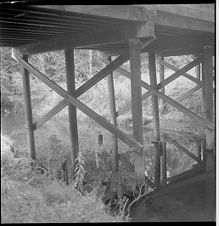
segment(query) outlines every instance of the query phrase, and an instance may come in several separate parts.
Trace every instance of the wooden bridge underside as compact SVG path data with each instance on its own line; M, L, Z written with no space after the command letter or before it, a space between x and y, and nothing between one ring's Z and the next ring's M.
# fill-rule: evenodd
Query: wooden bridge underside
M28 146L31 158L36 159L34 136L34 131L68 105L69 115L73 165L79 151L76 107L114 135L114 142L113 146L114 158L113 176L116 181L118 171L118 160L120 160L134 171L136 175L136 185L140 186L144 181L157 192L169 187L166 169L166 142L171 143L196 161L198 165L203 167L202 174L206 179L206 207L213 214L215 196L209 194L215 194L213 177L215 168L214 128L213 117L213 79L214 33L214 11L208 11L183 5L152 5L114 6L63 6L45 5L37 6L13 7L1 6L0 23L1 27L0 40L0 46L5 46L13 47L12 57L24 67L23 77L24 95L26 110L26 122ZM206 135L201 145L203 154L196 156L166 134L161 134L159 122L158 97L179 110L201 125L206 131ZM28 63L28 55L57 50L64 50L66 63L67 91L60 87ZM30 72L49 87L62 96L63 100L38 121L34 122L32 116L29 77ZM107 66L77 89L75 89L74 58L74 49L94 49L105 53L97 59ZM154 138L155 160L154 179L150 180L145 175L144 157L145 153L143 142L142 113L142 101L152 95L154 126ZM78 97L84 93L108 75L110 107L112 118L112 123L108 121L79 101ZM124 106L121 111L116 111L113 76L115 70L131 80L131 106ZM181 75L196 83L196 87L174 100L165 94L164 87ZM182 105L179 102L200 89L202 89L204 119ZM132 108L133 136L130 136L117 128L117 117ZM187 55L188 53L194 55L194 60L181 69L167 63L164 57L171 56ZM136 154L134 165L131 164L118 153L118 139L120 139L133 149ZM148 53L150 84L141 80L141 55L144 51ZM200 69L202 65L202 76L194 77L186 72L195 67ZM157 83L156 66L155 60L158 55L160 66L160 83ZM171 76L164 78L164 66L176 71ZM120 66L128 60L130 61L130 73ZM111 56L118 56L115 60L111 61ZM142 96L142 87L147 90Z

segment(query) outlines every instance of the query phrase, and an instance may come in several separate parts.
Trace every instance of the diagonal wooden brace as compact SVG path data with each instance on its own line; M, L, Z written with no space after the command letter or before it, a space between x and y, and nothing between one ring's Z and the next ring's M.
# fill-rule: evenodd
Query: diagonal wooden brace
M21 65L29 71L41 81L56 92L57 93L67 100L70 104L72 104L84 113L96 121L107 130L113 134L120 139L130 147L134 149L134 150L137 154L141 154L143 147L143 146L134 139L127 135L127 134L116 127L102 117L71 95L61 87L44 75L28 63L23 60L15 51L13 48L12 53L12 58L14 58L17 62L21 63Z
M171 138L171 137L166 134L163 134L164 139L169 142L175 146L180 150L182 151L190 157L194 159L194 160L198 162L202 162L199 158L189 151L175 140Z
M185 73L182 74L183 76L192 81L198 84L201 84L201 81L198 79L185 72ZM169 68L174 71L176 71L176 72L180 70L180 69L172 65L165 61L161 60L160 59L160 63L165 66Z
M54 116L64 108L68 105L68 101L65 99L59 102L59 103L43 116L43 117L33 124L33 128L36 129L43 125L46 122L51 118Z
M166 79L159 83L156 87L156 89L160 89L164 86L168 84L174 80L182 74L194 67L198 64L200 63L201 59L202 58L198 58L187 65L170 76ZM117 70L123 75L128 78L131 79L131 74L129 72L122 68L118 68ZM128 106L124 106L124 108L120 110L119 109L118 115L120 115L124 113L131 108ZM149 92L144 93L142 97L142 100L144 100L150 96L151 94L150 90ZM143 88L148 89L145 86L145 82L143 81L141 81L141 84Z
M111 62L103 69L95 75L89 80L76 90L75 97L79 97L81 95L100 81L117 68L129 59L128 53L124 53L126 54L121 55ZM39 120L38 122L34 123L34 129L36 129L38 128L51 118L68 105L68 102L65 100L63 100L54 107ZM153 36L149 38L149 39L142 43L142 49L149 44L156 38ZM118 116L118 112L117 114L116 118Z

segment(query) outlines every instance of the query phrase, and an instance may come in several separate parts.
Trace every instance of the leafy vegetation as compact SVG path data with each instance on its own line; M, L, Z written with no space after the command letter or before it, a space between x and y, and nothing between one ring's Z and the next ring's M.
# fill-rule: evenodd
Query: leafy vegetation
M10 48L0 48L1 60L1 107L2 117L6 120L9 114L13 114L16 122L12 132L2 136L1 167L2 222L6 223L23 222L75 222L128 221L124 214L130 211L130 205L136 201L124 198L123 194L132 193L135 177L134 173L120 162L119 164L120 196L118 200L119 210L113 216L103 204L102 199L106 190L102 184L111 178L112 164L112 135L78 110L77 115L78 119L80 152L77 160L76 173L73 179L68 116L67 107L46 123L35 132L36 151L38 160L36 169L28 158L26 136L23 121L24 114L22 76L22 67L10 57L11 52ZM32 65L62 87L66 89L64 54L63 50L57 52L34 55L28 60ZM62 99L55 93L32 76L30 78L34 121L39 119ZM108 91L106 77L78 99L110 121ZM143 102L143 107L145 127L144 141L146 173L149 178L153 179L154 150L153 145L153 124L151 114L152 106L151 97ZM89 62L90 54L85 50L75 50L76 87L80 86L96 73L105 65L93 60L91 66ZM192 131L198 134L203 133L199 126L173 108L167 105L165 114L160 115L162 128L177 129L185 131ZM172 145L168 145L168 162L167 167L170 177L192 166L193 162L188 157L178 151ZM115 85L116 105L118 111L125 104L130 104L130 81L115 72ZM170 84L166 88L166 93L175 99L192 87L192 83L180 78ZM189 100L184 100L182 104L202 116L200 93L196 91ZM118 126L131 135L132 131L131 122L131 111L118 117ZM134 160L133 151L123 142L119 141L119 153L133 164ZM165 59L170 63L182 67L191 60L190 56L174 57ZM147 59L147 54L142 54L142 79L149 83ZM187 139L180 139L181 142L195 154L197 148ZM96 138L99 133L103 135L103 145L99 146ZM129 71L129 64L127 63L122 66ZM97 52L93 51L93 58L98 56ZM136 199L145 194L138 193ZM16 152L16 156L11 151L13 147ZM99 167L95 164L98 159ZM169 74L170 70L164 71Z

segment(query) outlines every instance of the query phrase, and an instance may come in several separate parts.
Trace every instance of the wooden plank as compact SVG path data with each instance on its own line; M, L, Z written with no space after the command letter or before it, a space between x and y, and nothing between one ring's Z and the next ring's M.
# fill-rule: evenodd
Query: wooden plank
M206 173L207 177L206 184L206 210L210 216L214 219L215 206L216 205L215 200L215 188L216 184L215 177L215 158L214 129L213 131L206 129L206 152L205 156L206 166ZM214 120L213 113L214 104L213 101L213 68L212 47L210 46L205 46L204 49L204 59L203 64L204 70L205 88L204 86L205 94L204 98L205 106L205 111L206 119L212 122L212 124ZM209 177L210 174L214 174L213 178Z
M69 103L68 105L69 121L69 126L71 145L71 149L72 169L71 169L73 173L72 174L72 179L74 178L76 165L77 164L76 160L78 156L79 150L78 128L77 121L77 111L76 107ZM75 74L74 55L74 49L69 48L71 49L65 49L65 56L66 72L66 76L67 90L70 95L73 96L75 95Z
M29 72L24 67L22 76L23 86L24 97L25 107L26 127L27 137L28 150L30 158L35 159L36 159L35 143L34 136L33 122L32 113L31 98L30 85ZM21 61L28 62L28 56L23 56L23 60Z
M198 162L201 162L201 160L196 156L190 152L184 147L175 140L170 137L169 135L165 134L163 134L164 139L169 142L175 146L181 151L182 151L186 154L193 159Z
M56 92L61 96L91 118L95 121L96 121L104 128L116 136L120 139L130 147L134 149L134 150L137 154L141 154L143 148L142 144L141 144L134 139L129 136L125 133L114 126L109 122L89 108L85 105L75 98L73 97L61 87L59 86L28 63L23 60L16 52L15 49L12 49L12 58L16 60L17 62L21 63L23 67L27 69L29 71L41 81Z
M40 119L33 124L33 128L36 129L43 125L46 122L54 116L68 105L67 99L66 101L65 99L60 102L48 112Z
M143 24L125 24L121 27L115 26L112 28L107 28L89 31L81 32L77 34L62 37L54 38L40 42L37 42L22 46L18 47L17 50L20 54L33 54L45 52L65 49L70 47L73 48L83 48L88 47L94 45L99 45L124 42L126 40L130 38L153 37L154 35L154 26L151 22L147 22Z
M200 85L198 85L193 88L185 93L181 95L177 98L175 100L178 102L180 102L185 99L189 97L191 97L192 94L197 91L201 88L202 88L202 84Z
M152 13L150 9L145 9L147 8L133 6L125 5L73 5L75 6L67 5L38 5L40 6L35 6L37 7L47 9L60 10L64 12L69 12L83 14L88 15L105 17L115 19L119 19L131 21L138 21L142 22L147 21Z
M182 48L170 49L159 51L156 52L164 57L177 56L188 55L195 54L199 55L201 53L201 49L199 48L193 48L189 47L191 48Z
M111 119L112 123L116 128L117 126L117 114L116 110L115 93L114 86L113 73L112 73L108 75L108 85L109 97L110 107ZM119 165L118 160L119 162L118 155L118 140L116 136L112 135L113 144L112 146L113 160L112 177L112 181L113 191L117 191L117 182L119 169ZM108 57L108 59L111 63L111 57Z
M183 76L192 81L198 84L198 85L201 84L200 80L199 80L196 78L185 72L186 73L182 73ZM165 61L160 61L160 63L169 68L173 70L174 71L179 71L180 69L176 67L173 65L172 65ZM201 57L200 60L201 62Z
M119 154L119 156L118 156L120 161L125 165L133 172L135 172L135 167L127 160L126 159L123 155ZM145 176L145 181L147 184L148 185L153 189L155 188L155 185L154 184L149 178Z
M141 59L140 54L141 48L141 44L140 40L136 39L131 39L130 38L129 43L130 68L132 76L131 81L131 97L132 113L133 135L134 139L138 140L137 141L143 145L143 129L142 124L143 126L142 111L142 103L141 99L142 95L141 90ZM135 157L134 163L135 167L136 183L136 187L140 186L144 183L145 173L145 166L144 151L143 153L142 151L141 156L137 155Z
M160 131L159 112L158 101L158 97L153 94L152 95L152 109L154 125L154 134L155 142L154 146L155 150L155 159L154 168L155 166L154 172L155 184L156 188L159 188L160 186L160 146L158 145L160 141ZM148 56L149 70L150 83L152 88L156 89L157 84L156 71L156 64L155 53L151 52Z

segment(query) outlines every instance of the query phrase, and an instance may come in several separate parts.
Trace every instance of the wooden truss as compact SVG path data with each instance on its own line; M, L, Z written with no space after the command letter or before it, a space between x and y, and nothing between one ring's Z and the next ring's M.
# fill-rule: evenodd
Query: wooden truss
M27 56L22 56L14 48L11 56L24 67L23 79L27 121L28 143L31 158L36 159L34 143L34 131L68 105L69 113L71 139L73 154L72 160L75 161L79 150L77 127L76 107L102 126L104 128L113 134L113 150L114 155L113 176L115 179L118 172L118 160L120 160L133 171L135 171L136 177L136 184L139 185L144 181L152 188L159 188L161 180L161 170L162 172L162 180L164 184L168 179L166 173L166 141L171 143L199 163L206 161L206 171L212 172L213 168L210 166L213 156L212 152L205 152L205 158L201 159L200 154L196 156L166 134L162 135L160 129L159 120L158 97L179 110L206 129L206 150L212 150L213 140L212 136L214 129L213 119L212 115L213 103L212 99L213 93L212 85L213 79L211 71L212 70L212 48L206 47L204 51L204 57L198 57L180 69L166 62L162 56L160 60L160 66L163 68L160 75L161 81L157 83L155 56L154 52L149 52L149 65L150 85L141 80L140 63L140 55L142 50L155 39L153 37L143 45L139 39L129 39L129 52L128 50L112 61L110 57L106 58L102 56L98 59L107 66L77 89L75 88L73 47L65 50L67 85L67 91L62 88L55 83L28 63ZM28 72L30 72L58 94L64 99L54 107L38 121L33 123L30 94L29 76ZM142 101L151 96L152 96L153 114L155 125L154 129L155 167L154 180L153 182L145 176L143 140L142 115ZM108 75L108 84L110 104L110 109L112 120L112 124L108 121L81 102L77 98L83 94ZM131 106L127 104L117 112L116 111L113 76L113 71L117 71L124 76L131 80ZM165 93L165 86L177 78L182 75L197 84L196 86L179 97L175 100L169 97ZM179 103L181 101L188 97L201 88L205 108L206 118L202 118ZM133 138L117 128L117 117L132 108L133 132ZM126 144L133 149L136 156L134 166L118 153L118 139L122 140ZM201 62L203 66L202 79L200 81L200 76L196 78L186 72L193 68L200 65ZM164 66L176 71L167 78L164 78ZM127 71L120 66L130 58L130 64L131 72ZM147 90L142 96L141 89L142 87ZM198 149L202 148L199 143ZM162 162L159 161L162 155Z

